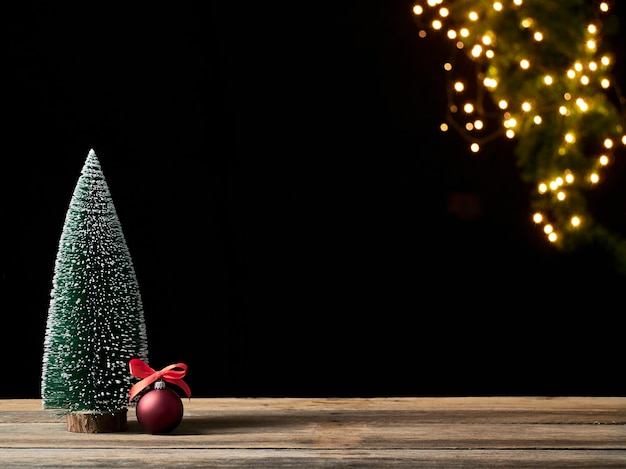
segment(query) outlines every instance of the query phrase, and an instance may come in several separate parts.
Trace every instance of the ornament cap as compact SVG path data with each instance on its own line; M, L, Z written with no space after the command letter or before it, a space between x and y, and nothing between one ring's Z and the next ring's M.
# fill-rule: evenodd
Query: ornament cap
M166 388L166 385L164 380L159 380L154 383L154 389L157 390L161 390Z

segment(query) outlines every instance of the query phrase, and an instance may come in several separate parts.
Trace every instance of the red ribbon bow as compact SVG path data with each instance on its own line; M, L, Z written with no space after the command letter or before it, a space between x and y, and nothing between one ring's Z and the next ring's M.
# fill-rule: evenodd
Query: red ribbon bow
M143 379L131 387L129 401L130 401L142 390L154 382L160 379L179 386L185 393L190 400L191 395L191 391L188 385L181 379L186 375L187 365L183 363L176 363L168 366L158 371L156 371L149 366L142 360L137 358L132 358L129 363L130 372L134 376ZM179 368L183 371L176 371L175 368Z

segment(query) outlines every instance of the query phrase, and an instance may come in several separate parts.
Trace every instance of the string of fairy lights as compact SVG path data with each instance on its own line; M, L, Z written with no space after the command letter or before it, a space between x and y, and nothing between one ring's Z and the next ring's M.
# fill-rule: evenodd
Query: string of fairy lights
M612 75L615 58L610 51L610 43L603 40L609 29L611 6L608 2L592 2L581 0L452 0L427 0L414 4L413 11L419 29L419 36L425 38L431 33L450 46L451 53L443 64L448 83L446 121L439 127L444 133L453 128L467 140L471 152L476 153L493 139L502 138L515 140L515 152L522 179L536 189L531 197L532 219L543 231L550 242L560 246L575 245L595 223L587 208L586 193L602 182L615 157L617 148L626 144L620 94Z

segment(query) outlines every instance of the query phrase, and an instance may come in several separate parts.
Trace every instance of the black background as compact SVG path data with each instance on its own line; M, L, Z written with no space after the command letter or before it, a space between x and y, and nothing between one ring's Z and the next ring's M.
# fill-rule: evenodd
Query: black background
M428 395L626 395L624 380L623 276L616 274L611 257L592 246L569 254L555 251L531 223L528 206L529 188L520 182L510 143L497 142L470 156L461 137L438 132L445 105L442 65L445 47L436 39L419 40L409 1L372 1L270 5L232 2L81 2L15 2L4 16L9 45L4 60L2 191L1 307L5 374L0 397L39 397L42 346L55 256L68 203L89 148L96 149L132 255L144 303L151 364L156 369L181 360L189 365L187 380L196 396L341 396ZM624 229L623 164L617 163L603 190L592 197L599 216L616 228ZM625 57L622 53L615 70L622 83ZM467 211L454 210L459 199Z

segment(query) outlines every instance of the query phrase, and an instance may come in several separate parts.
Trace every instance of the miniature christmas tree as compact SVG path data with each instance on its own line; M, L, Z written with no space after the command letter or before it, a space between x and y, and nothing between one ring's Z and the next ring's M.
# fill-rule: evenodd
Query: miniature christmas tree
M99 162L94 151L90 149L71 199L60 239L54 270L44 346L41 390L43 409L55 409L67 415L68 430L82 432L120 431L127 429L126 416L129 390L133 383L128 367L129 360L137 357L147 359L148 348L142 301L132 261L111 196Z

